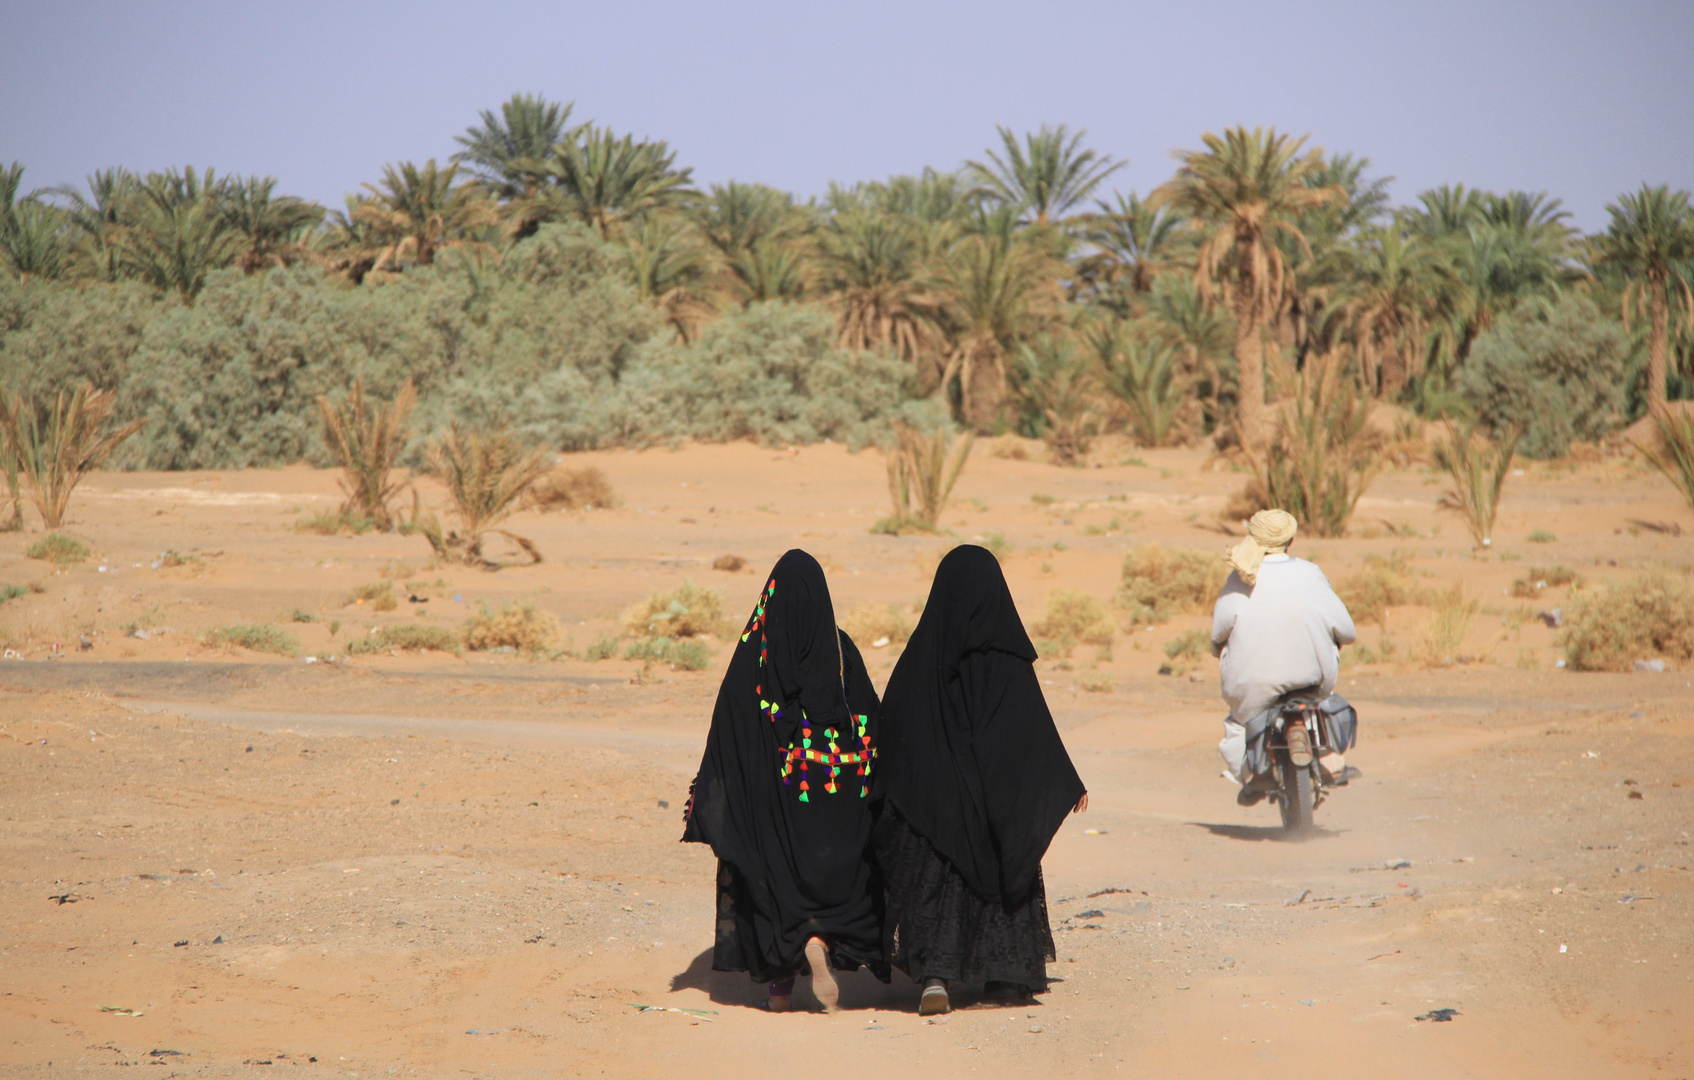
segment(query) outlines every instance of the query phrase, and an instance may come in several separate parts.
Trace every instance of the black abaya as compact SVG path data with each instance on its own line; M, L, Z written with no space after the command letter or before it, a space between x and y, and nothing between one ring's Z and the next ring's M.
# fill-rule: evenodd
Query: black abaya
M1045 988L1044 963L1053 957L1039 863L1064 817L1085 793L1048 710L1033 665L1036 657L994 556L983 548L965 545L951 551L939 566L925 611L890 679L882 707L882 750L877 783L889 806L875 840L886 888L885 946L891 960L917 978L934 976L956 980L1004 980L1038 990Z
M777 563L732 657L717 699L703 760L690 797L683 840L710 844L720 860L717 932L713 969L749 972L756 981L783 979L805 969L804 946L813 935L827 942L833 966L850 969L863 963L886 979L880 935L880 897L869 847L871 820L868 795L876 764L877 699L856 647L836 626L822 567L807 553L792 549Z

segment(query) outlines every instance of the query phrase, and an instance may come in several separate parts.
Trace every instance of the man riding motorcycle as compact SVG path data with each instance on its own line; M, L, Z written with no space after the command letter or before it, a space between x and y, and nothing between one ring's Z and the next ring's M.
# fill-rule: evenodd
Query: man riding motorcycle
M1231 710L1219 748L1227 768L1225 775L1242 785L1236 801L1243 806L1255 805L1275 786L1268 776L1255 778L1247 768L1246 724L1291 693L1321 701L1333 691L1338 675L1340 646L1355 642L1356 631L1348 611L1317 565L1287 554L1299 526L1293 517L1281 509L1258 511L1248 523L1248 536L1225 555L1233 569L1215 605L1211 638L1213 654L1219 657L1222 695ZM1346 784L1349 774L1341 754L1319 751L1320 765L1340 784Z

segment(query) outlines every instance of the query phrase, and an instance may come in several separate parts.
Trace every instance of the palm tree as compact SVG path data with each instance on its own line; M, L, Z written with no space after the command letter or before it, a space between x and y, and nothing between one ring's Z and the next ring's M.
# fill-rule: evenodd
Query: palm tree
M123 272L118 237L122 226L135 214L141 180L135 174L120 167L95 172L87 177L88 197L68 185L56 192L70 201L68 208L72 225L83 234L78 245L81 270L103 281L116 282Z
M1466 292L1443 247L1415 234L1409 236L1396 226L1368 231L1355 253L1354 274L1344 305L1356 342L1361 376L1369 388L1387 399L1396 396L1408 380L1420 374L1434 329L1458 312Z
M247 275L271 266L285 265L306 253L305 238L326 218L324 207L292 196L274 196L276 178L250 178L231 180L225 192L225 211L229 222L246 240L246 250L235 260Z
M370 243L380 245L372 269L399 268L402 264L431 265L441 247L460 245L485 246L480 233L498 223L496 212L473 184L454 185L457 166L438 167L432 158L421 168L410 162L386 165L380 186L364 184L371 195L349 204L348 221L366 225Z
M675 155L664 141L637 141L631 136L618 137L609 129L587 125L570 138L556 142L546 160L518 159L514 168L537 171L549 181L527 202L535 205L516 207L538 219L571 218L595 228L603 238L610 239L627 221L657 210L676 207L696 193L690 186L691 169L675 167Z
M1160 275L1190 258L1193 251L1186 232L1187 221L1181 215L1151 207L1132 191L1129 195L1115 194L1115 205L1099 201L1100 212L1085 218L1079 235L1096 249L1078 262L1078 275L1084 290L1100 299L1107 290L1121 289L1136 298L1151 293L1154 281ZM1119 315L1128 315L1127 305L1118 303Z
M23 281L32 277L57 278L64 272L69 254L68 234L69 228L68 215L62 210L41 200L40 193L33 193L19 200L18 195L24 171L22 164L15 163L0 170L0 251Z
M1623 195L1607 208L1611 219L1607 231L1594 239L1596 267L1614 272L1627 282L1623 296L1624 319L1644 309L1649 320L1647 397L1650 410L1665 406L1667 398L1667 349L1670 307L1674 296L1690 319L1694 319L1694 220L1689 191L1670 191L1667 186L1649 187L1644 184L1638 193Z
M790 194L762 185L731 182L715 186L693 209L694 218L703 236L716 249L727 272L728 291L741 303L800 295L804 288L797 245L811 228L811 219Z
M1175 348L1141 331L1136 324L1111 318L1094 327L1087 336L1100 362L1100 384L1119 403L1131 430L1144 445L1155 448L1167 445L1187 404L1194 377L1191 370L1185 373Z
M677 214L649 214L625 233L624 239L630 270L642 298L657 305L683 341L690 341L700 326L712 316L714 309L701 292L710 268L709 250L690 221Z
M973 234L958 239L936 271L935 281L951 343L947 364L936 391L945 394L955 376L959 380L962 419L980 432L994 429L1006 394L1006 358L1018 343L1032 339L1056 320L1060 298L1057 267L1046 254L1033 245L1003 235Z
M1203 135L1206 151L1181 151L1179 172L1149 197L1153 207L1168 207L1191 218L1201 239L1196 255L1195 282L1209 295L1225 294L1236 323L1239 431L1243 443L1256 446L1265 438L1264 335L1289 289L1287 261L1277 241L1285 237L1309 251L1296 222L1300 213L1342 198L1339 187L1308 187L1305 180L1325 165L1320 150L1300 154L1306 140L1269 130L1238 127L1226 130L1223 136Z
M136 190L131 217L119 225L116 234L119 267L164 291L174 291L191 303L213 271L229 266L243 249L243 238L230 220L225 202L226 183L208 168L202 176L189 166L181 172L148 173Z
M1285 233L1276 238L1290 271L1290 286L1283 311L1278 313L1275 342L1292 346L1299 366L1312 354L1330 351L1345 324L1340 308L1346 292L1357 279L1358 240L1360 232L1374 225L1387 211L1389 177L1366 180L1369 159L1340 154L1328 158L1301 179L1306 188L1339 191L1333 199L1298 212L1294 221L1304 245Z
M567 125L573 104L550 102L540 96L517 93L502 106L498 117L490 110L480 111L481 125L468 128L454 139L463 149L455 153L451 160L466 167L472 176L485 183L498 199L509 200L533 193L547 178L545 171L526 166L523 162L539 162L549 157L554 146L567 138Z
M1100 183L1124 165L1092 150L1079 149L1086 130L1070 135L1065 124L1055 127L1043 125L1038 132L1026 134L1022 146L1010 128L998 127L1005 157L990 149L985 152L989 163L969 162L967 168L982 194L991 201L1013 207L1032 224L1045 225L1058 221L1069 209L1090 196Z
M1183 360L1183 370L1197 394L1208 407L1208 419L1214 425L1223 413L1223 400L1234 393L1234 375L1230 361L1231 349L1236 339L1228 311L1207 299L1188 274L1167 273L1157 279L1150 294L1147 314L1142 320L1150 337L1165 341L1176 348Z
M827 293L836 312L840 346L852 349L887 349L916 366L934 358L938 339L939 302L924 280L922 228L918 222L873 210L854 210L836 215L817 235L814 255L820 288ZM923 372L932 378L939 370Z

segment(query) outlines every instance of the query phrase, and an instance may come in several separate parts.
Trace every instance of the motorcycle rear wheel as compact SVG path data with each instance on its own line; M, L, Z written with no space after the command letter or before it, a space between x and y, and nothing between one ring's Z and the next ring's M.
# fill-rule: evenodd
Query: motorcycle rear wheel
M1290 840L1303 841L1312 837L1314 829L1313 814L1315 802L1310 769L1297 767L1285 760L1281 763L1282 785L1278 802L1285 834Z

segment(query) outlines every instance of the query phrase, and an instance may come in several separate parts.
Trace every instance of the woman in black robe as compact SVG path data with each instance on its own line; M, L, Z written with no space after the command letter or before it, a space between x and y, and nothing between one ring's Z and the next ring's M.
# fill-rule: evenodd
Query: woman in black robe
M882 755L878 763L879 793L887 798L873 838L886 889L885 951L890 961L924 985L921 1014L949 1011L948 983L985 983L989 998L1018 1002L1047 989L1046 964L1055 957L1040 868L1041 859L1067 812L1086 810L1086 791L1068 756L1045 701L1032 663L1036 658L996 559L984 548L965 544L948 553L938 568L925 610L889 680L882 705Z
M719 859L714 971L747 971L755 981L769 982L769 1008L785 1012L796 973L811 974L813 990L827 1009L834 1009L838 992L829 969L852 970L865 964L886 983L890 974L882 955L880 895L868 842L872 826L869 797L876 759L878 701L858 651L847 634L838 632L825 576L814 557L795 548L778 561L729 663L716 703L703 759L689 797L683 841L709 843Z

